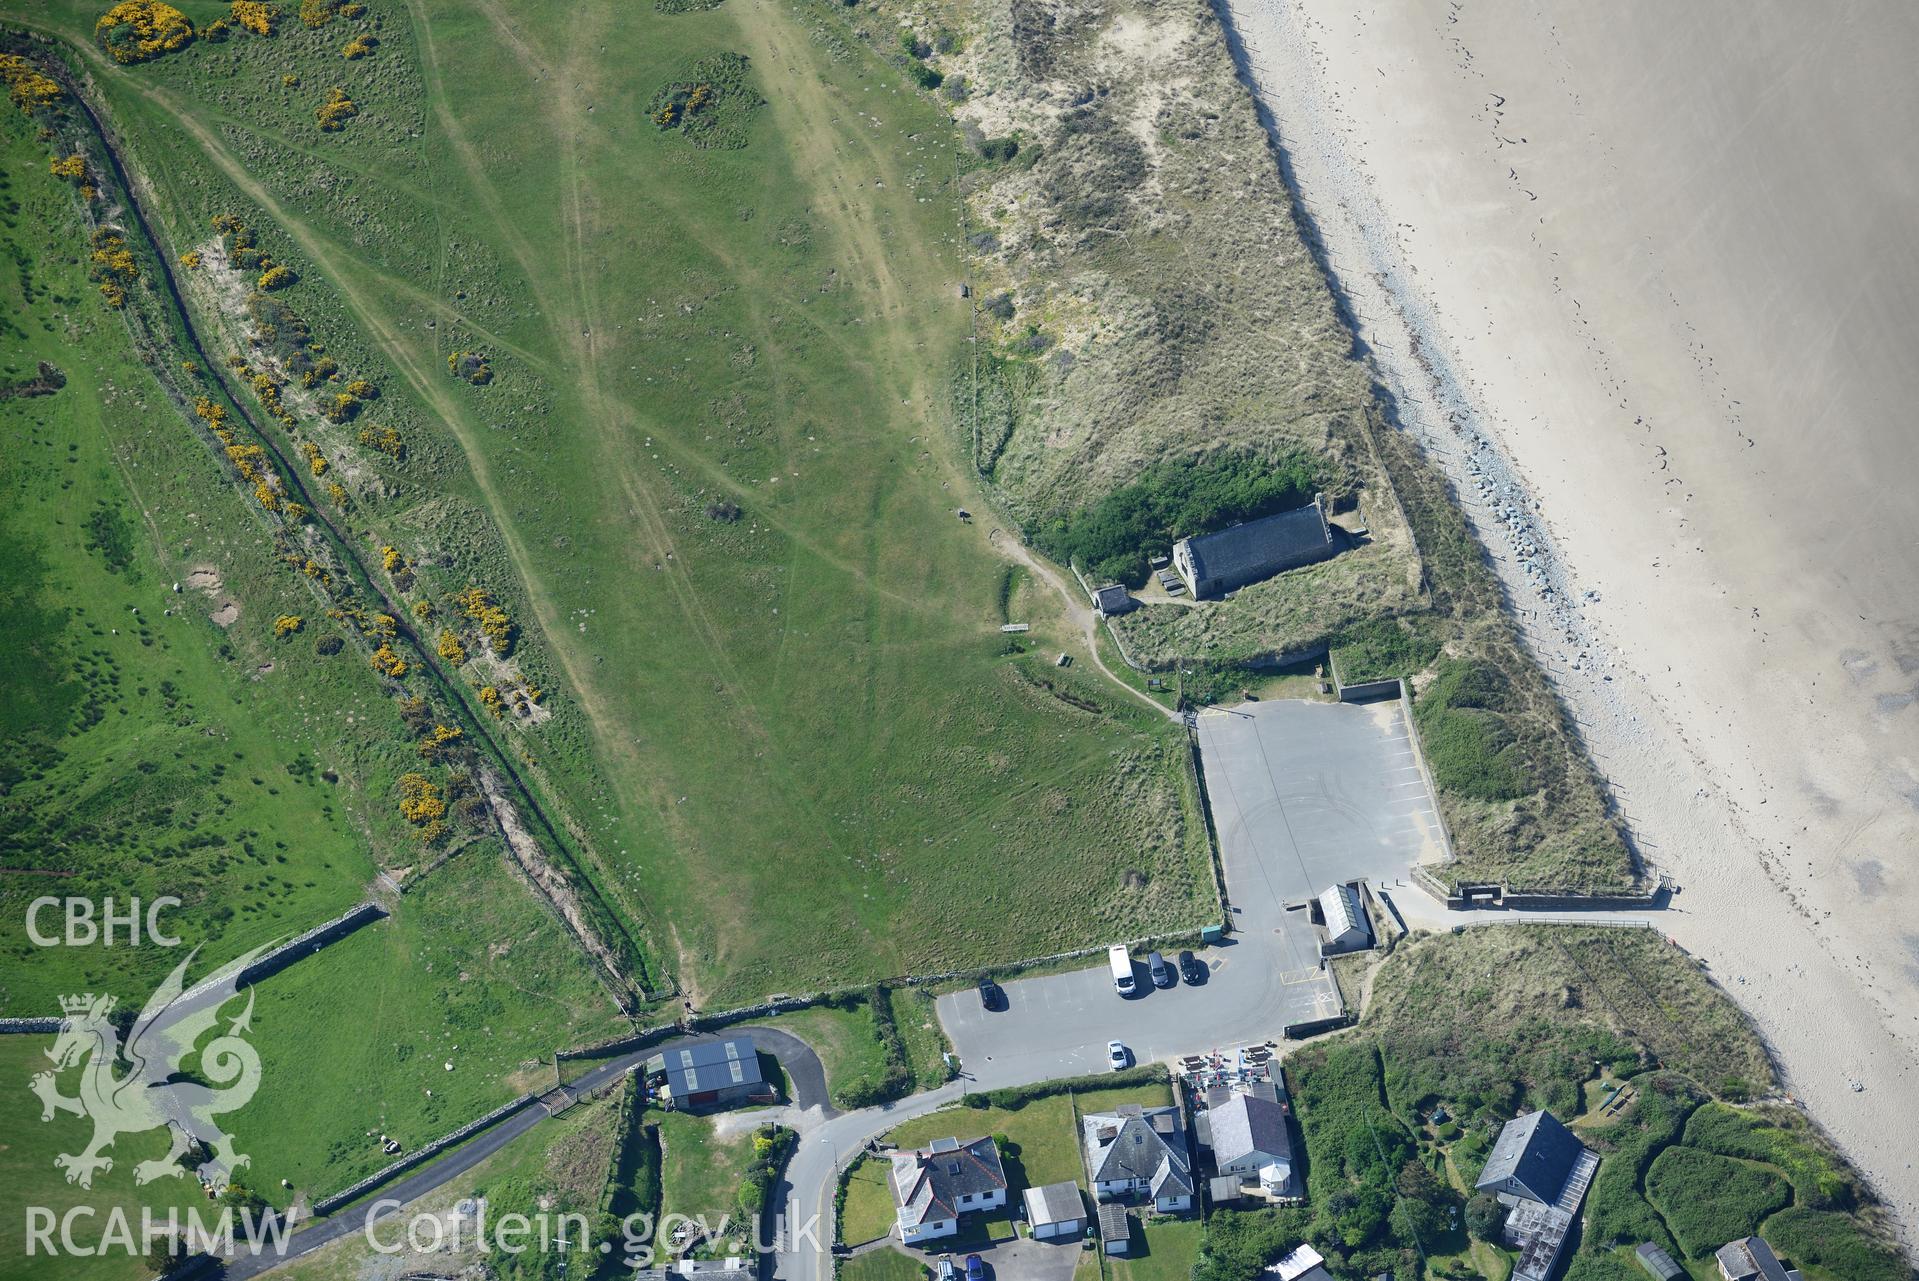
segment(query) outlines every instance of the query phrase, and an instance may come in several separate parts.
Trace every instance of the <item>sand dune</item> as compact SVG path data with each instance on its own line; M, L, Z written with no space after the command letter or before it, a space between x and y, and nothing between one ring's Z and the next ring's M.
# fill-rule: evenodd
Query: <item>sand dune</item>
M1772 1041L1793 1091L1859 1163L1909 1226L1919 1221L1919 661L1919 298L1919 242L1909 230L1919 183L1919 9L1873 0L1834 10L1769 1L1482 4L1452 0L1226 0L1340 284L1406 420L1454 475L1648 859L1680 884L1670 932L1707 961Z

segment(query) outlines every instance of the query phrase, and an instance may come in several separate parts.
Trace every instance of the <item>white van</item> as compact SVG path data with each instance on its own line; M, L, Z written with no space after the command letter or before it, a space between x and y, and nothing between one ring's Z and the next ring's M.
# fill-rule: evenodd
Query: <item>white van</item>
M1113 945L1109 950L1109 964L1116 991L1123 996L1131 995L1135 990L1135 982L1132 959L1126 947L1122 945Z

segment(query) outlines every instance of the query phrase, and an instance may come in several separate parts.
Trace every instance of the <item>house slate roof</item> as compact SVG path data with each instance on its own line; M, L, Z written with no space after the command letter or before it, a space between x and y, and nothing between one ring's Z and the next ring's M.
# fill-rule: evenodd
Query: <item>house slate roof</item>
M1276 1102L1247 1093L1236 1093L1226 1101L1209 1109L1204 1115L1209 1118L1211 1146L1216 1164L1222 1168L1255 1153L1259 1153L1290 1162L1292 1150L1284 1109Z
M1241 524L1215 533L1195 536L1185 540L1196 581L1248 579L1276 573L1324 556L1332 544L1332 532L1317 501L1307 506Z
M1097 588L1094 593L1094 603L1102 615L1112 615L1126 612L1132 609L1135 603L1124 585L1112 584Z
M1492 1152L1475 1185L1482 1190L1513 1177L1538 1200L1551 1204L1558 1196L1584 1148L1577 1138L1544 1109L1508 1121L1500 1132Z
M936 1140L928 1148L896 1152L892 1158L891 1182L900 1222L910 1226L958 1218L960 1197L1007 1189L1007 1181L997 1148L990 1136L963 1141L952 1138Z
M1088 1169L1095 1184L1138 1180L1148 1182L1154 1197L1192 1195L1193 1184L1179 1112L1173 1107L1142 1108L1138 1105L1124 1105L1115 1112L1086 1114L1082 1119L1082 1135Z
M648 1075L663 1072L672 1095L677 1099L706 1091L761 1084L763 1079L755 1046L750 1037L738 1036L697 1041L674 1047L648 1060Z
M1738 1281L1756 1277L1768 1281L1787 1281L1789 1274L1764 1239L1756 1235L1723 1245L1716 1253L1716 1258L1724 1275Z
M1024 1198L1028 1220L1035 1225L1076 1222L1086 1217L1079 1186L1071 1180L1025 1189Z

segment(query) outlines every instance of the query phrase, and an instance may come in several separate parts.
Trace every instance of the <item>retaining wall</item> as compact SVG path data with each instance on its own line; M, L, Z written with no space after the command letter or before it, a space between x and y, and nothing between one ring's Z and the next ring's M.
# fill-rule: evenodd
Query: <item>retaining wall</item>
M284 969L295 961L301 959L342 938L365 925L389 915L386 908L369 900L360 904L337 917L304 933L264 954L238 976L237 986L247 986L258 982Z

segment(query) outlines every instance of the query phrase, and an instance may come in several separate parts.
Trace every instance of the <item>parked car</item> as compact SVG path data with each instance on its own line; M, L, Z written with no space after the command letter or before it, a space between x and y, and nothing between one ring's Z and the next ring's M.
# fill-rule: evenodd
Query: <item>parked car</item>
M1124 945L1113 945L1108 949L1109 969L1116 991L1124 997L1133 996L1136 988L1130 954Z
M1003 989L988 976L980 980L977 986L983 1008L989 1012L1004 1009L1007 1005L1007 998Z
M957 1281L958 1275L957 1269L950 1255L942 1255L938 1262L937 1276L939 1281Z
M1158 950L1150 953L1148 960L1149 973L1155 986L1159 988L1171 988L1177 980L1175 972Z
M1130 1058L1129 1052L1124 1044L1118 1040L1108 1041L1109 1066L1115 1071L1122 1071L1128 1067Z
M969 1254L965 1261L965 1269L966 1281L984 1281L985 1273L985 1266L980 1254Z
M1183 950L1177 955L1178 966L1185 982L1190 985L1196 985L1204 982L1208 974L1206 965L1198 959L1191 950Z

